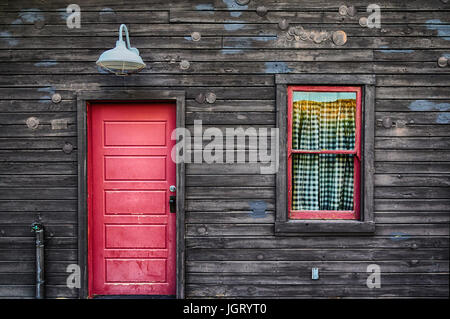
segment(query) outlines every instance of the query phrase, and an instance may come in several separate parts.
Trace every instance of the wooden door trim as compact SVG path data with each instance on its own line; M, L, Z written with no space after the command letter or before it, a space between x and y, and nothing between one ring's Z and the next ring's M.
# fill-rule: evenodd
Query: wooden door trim
M77 91L77 139L78 161L78 264L80 267L80 281L79 298L84 299L88 297L88 284L88 234L87 230L88 224L88 151L87 118L87 106L89 102L100 102L112 100L133 102L134 101L167 101L176 103L176 128L185 128L185 91L175 90L141 90L137 89L127 90L118 90ZM185 167L184 163L176 163L176 185L177 189L176 218L176 298L183 299L185 295L185 184Z

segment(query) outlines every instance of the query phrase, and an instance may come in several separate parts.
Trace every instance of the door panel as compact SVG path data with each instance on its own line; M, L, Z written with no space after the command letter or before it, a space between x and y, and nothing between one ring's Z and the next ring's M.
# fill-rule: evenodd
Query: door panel
M105 165L104 167L106 180L123 180L127 181L136 180L161 180L165 179L167 157L155 156L105 156L104 159Z
M99 295L134 295L138 294L161 295L175 295L176 279L176 215L169 211L170 185L176 185L175 164L171 159L171 150L175 143L170 137L175 125L176 105L164 103L98 103L89 105L89 151L90 183L89 198L90 202L89 223L89 278L90 296Z

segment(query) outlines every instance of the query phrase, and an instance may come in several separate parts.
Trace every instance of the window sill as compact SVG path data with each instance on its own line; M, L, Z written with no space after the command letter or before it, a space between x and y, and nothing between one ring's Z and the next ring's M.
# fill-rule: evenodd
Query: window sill
M373 234L375 231L375 223L367 221L366 222L360 221L350 220L290 220L286 222L275 222L275 235L291 235L305 233L353 233L358 233Z

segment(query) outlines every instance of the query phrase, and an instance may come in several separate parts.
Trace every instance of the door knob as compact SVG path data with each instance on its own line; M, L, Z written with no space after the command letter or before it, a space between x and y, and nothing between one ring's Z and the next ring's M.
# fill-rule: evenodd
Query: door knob
M169 191L171 192L175 192L176 190L176 186L172 185L169 187Z

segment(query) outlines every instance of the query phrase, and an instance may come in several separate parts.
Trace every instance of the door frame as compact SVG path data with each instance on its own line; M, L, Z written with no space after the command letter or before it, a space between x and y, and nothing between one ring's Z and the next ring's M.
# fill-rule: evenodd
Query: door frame
M88 178L90 166L88 168L88 136L87 132L88 118L87 105L91 102L117 101L132 102L144 101L147 102L175 102L176 106L176 128L185 128L185 91L179 90L120 89L116 90L77 91L77 135L78 167L78 258L78 264L80 268L80 281L79 298L83 299L88 298L89 291L88 264L88 256L89 252L88 245ZM185 295L185 176L185 167L184 162L180 163L176 163L176 186L177 190L176 207L176 299L183 299Z

